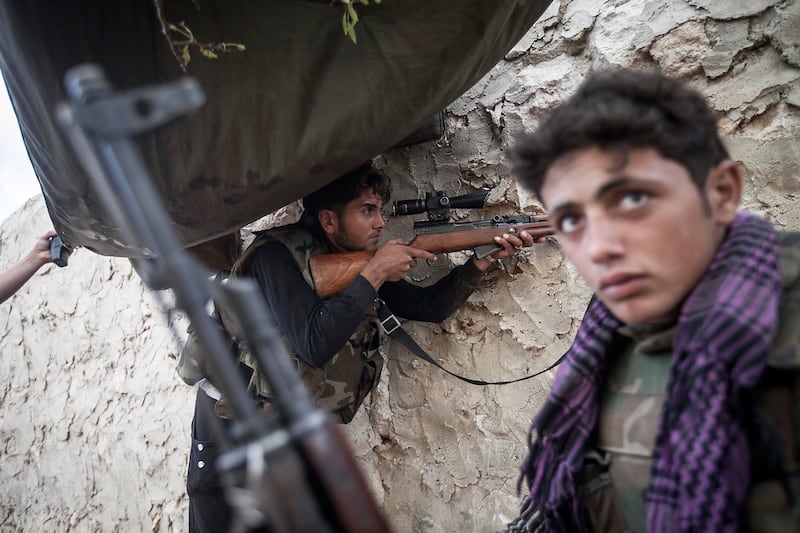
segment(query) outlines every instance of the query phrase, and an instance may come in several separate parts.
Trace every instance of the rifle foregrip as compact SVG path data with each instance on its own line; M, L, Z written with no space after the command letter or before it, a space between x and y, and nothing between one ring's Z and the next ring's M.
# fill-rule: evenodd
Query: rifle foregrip
M309 266L316 294L322 299L326 299L343 290L355 279L374 255L374 250L336 254L319 255L311 257Z

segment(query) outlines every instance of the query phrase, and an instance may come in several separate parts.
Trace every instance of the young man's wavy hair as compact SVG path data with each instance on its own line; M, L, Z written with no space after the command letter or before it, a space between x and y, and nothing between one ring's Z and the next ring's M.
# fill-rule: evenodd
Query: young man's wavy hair
M702 193L709 170L729 156L717 131L717 118L701 94L658 72L653 71L645 72L622 69L595 71L588 76L573 96L555 108L538 129L520 139L511 152L516 176L522 185L540 198L543 179L550 166L560 157L575 150L594 147L604 150L619 150L623 159L621 166L625 165L629 150L640 148L654 148L664 157L682 164Z
M303 204L304 210L315 217L324 209L329 209L340 215L345 205L365 192L371 191L381 199L384 204L388 203L392 191L391 180L373 167L371 163L367 162L355 169L339 177L332 182L303 198Z

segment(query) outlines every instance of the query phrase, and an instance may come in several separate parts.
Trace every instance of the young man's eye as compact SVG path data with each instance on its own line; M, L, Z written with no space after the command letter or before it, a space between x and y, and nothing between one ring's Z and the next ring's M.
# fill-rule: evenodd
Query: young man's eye
M626 210L636 208L646 203L651 197L649 193L641 191L629 191L621 195L619 206Z
M580 219L577 215L571 214L560 216L556 222L556 227L560 232L564 234L568 234L573 232L579 227Z

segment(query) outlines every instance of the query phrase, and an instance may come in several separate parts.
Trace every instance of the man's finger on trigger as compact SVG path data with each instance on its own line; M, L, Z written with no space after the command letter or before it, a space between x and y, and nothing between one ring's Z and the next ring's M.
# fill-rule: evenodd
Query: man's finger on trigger
M417 248L411 247L411 256L418 258L424 258L430 260L435 260L436 256L432 253L426 250L421 249Z

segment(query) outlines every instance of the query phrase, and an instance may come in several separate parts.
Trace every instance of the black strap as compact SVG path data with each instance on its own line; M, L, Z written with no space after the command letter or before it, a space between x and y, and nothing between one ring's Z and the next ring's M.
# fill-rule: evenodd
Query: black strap
M526 380L540 375L554 368L562 362L565 356L564 354L555 362L545 369L530 375L511 380L499 381L486 381L468 378L456 374L445 368L435 360L426 352L416 342L402 327L399 321L384 302L380 299L376 299L376 309L379 326L384 333L403 344L409 351L420 358L437 367L456 378L468 383L476 385L502 385L514 383Z

